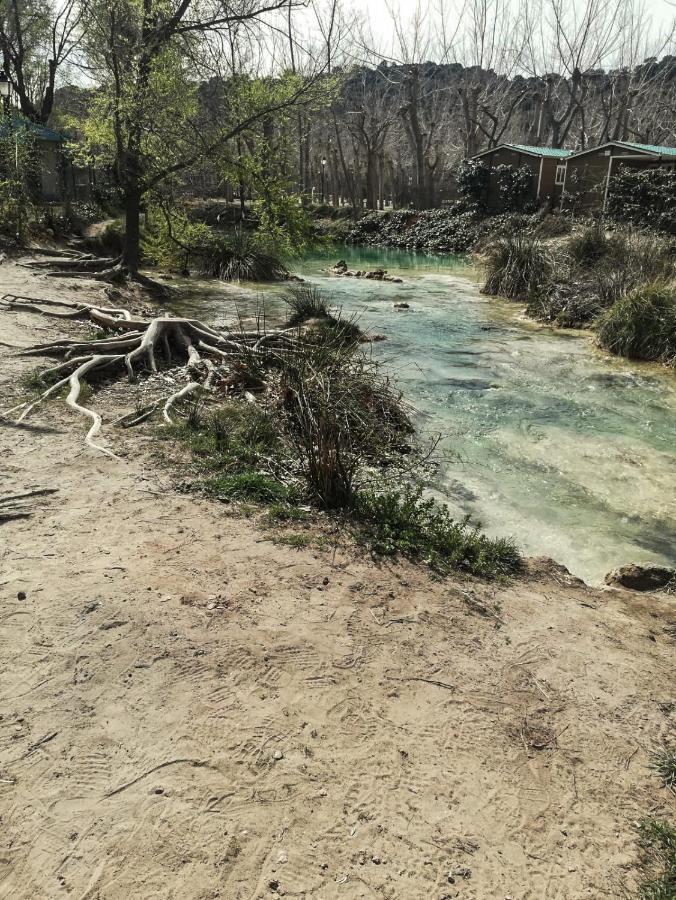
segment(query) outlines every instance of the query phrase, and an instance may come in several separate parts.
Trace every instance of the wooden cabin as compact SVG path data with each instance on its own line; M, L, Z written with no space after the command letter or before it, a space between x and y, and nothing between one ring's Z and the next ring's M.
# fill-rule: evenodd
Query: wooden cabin
M562 194L566 160L572 151L561 149L515 144L502 144L485 151L472 158L480 161L491 170L503 164L517 168L526 167L531 170L531 200L542 202L558 202ZM489 183L487 202L490 209L499 207L495 182L491 179Z
M579 201L584 207L592 209L605 209L610 179L624 168L635 168L676 167L676 147L670 147L621 141L612 141L586 150L572 153L566 161L563 191L570 195L577 195Z

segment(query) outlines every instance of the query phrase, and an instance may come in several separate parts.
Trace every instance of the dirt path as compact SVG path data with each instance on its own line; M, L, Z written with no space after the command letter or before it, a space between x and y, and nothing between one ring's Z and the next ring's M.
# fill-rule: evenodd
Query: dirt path
M83 448L84 422L53 402L32 416L33 429L0 428L2 492L53 486L59 493L37 499L34 517L0 525L0 898L269 898L559 898L618 897L636 857L631 824L644 815L665 812L673 801L648 768L650 748L675 735L675 642L664 629L676 619L674 598L592 591L551 570L501 589L469 581L433 582L423 570L404 565L378 567L366 559L282 548L252 521L228 517L225 507L175 493L150 453L149 432L101 433L126 460L118 463ZM17 363L7 348L56 335L61 325L20 312L0 315L2 408L11 407ZM74 289L3 264L0 279L4 290L71 296ZM487 617L476 611L478 602L500 611Z

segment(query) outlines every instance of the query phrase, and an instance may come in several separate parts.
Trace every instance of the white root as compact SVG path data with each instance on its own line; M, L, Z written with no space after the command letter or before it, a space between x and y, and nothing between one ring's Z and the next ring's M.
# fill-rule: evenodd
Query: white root
M97 412L79 404L78 400L81 390L80 376L96 366L121 359L121 356L115 357L101 357L95 357L76 369L69 377L70 391L66 398L67 405L92 419L92 424L85 438L85 444L91 448L99 451L116 460L120 460L119 456L98 444L94 443L93 438L98 434L102 425L102 417Z
M254 356L266 360L281 354L297 352L301 339L295 328L272 331L247 331L230 327L219 331L195 319L165 315L150 319L138 318L126 309L79 302L4 295L0 302L9 308L14 304L42 315L65 315L54 312L54 308L67 308L66 316L83 314L107 331L109 335L87 341L65 339L22 349L20 355L60 356L62 361L42 373L46 376L62 376L36 399L13 408L10 413L21 411L17 424L23 421L36 407L65 386L69 386L66 402L75 411L92 421L85 439L86 445L116 459L120 458L94 441L102 427L102 416L79 403L83 378L92 371L109 365L125 369L131 381L135 380L136 363L143 359L152 373L158 372L156 348L160 345L167 363L181 358L192 380L163 400L157 400L144 408L120 417L113 424L128 427L148 419L161 405L164 423L173 424L172 409L180 400L198 391L209 391L217 374L223 371L211 361L249 360ZM247 401L256 403L254 395L247 391L243 394Z
M166 423L172 426L173 420L169 415L169 411L175 402L203 387L199 382L194 381L189 383L169 397L165 403L163 409L163 417Z

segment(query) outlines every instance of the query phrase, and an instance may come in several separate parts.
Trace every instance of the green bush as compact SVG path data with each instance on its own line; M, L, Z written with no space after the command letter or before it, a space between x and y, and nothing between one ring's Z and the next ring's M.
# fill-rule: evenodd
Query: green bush
M505 539L490 539L467 520L456 522L451 516L447 507L431 499L423 498L420 491L408 488L401 492L373 493L360 493L356 500L355 514L362 536L375 553L383 555L401 554L415 561L423 561L440 574L446 574L454 570L464 571L477 576L492 577L509 575L518 571L522 563L520 554L513 542Z
M655 284L643 287L618 300L600 319L598 330L598 343L607 350L625 357L658 361L676 366L676 291L672 285Z
M329 316L330 306L328 298L315 285L303 284L291 288L286 294L284 298L291 311L287 325L292 326L300 325L311 319L327 318Z
M551 252L538 239L520 234L497 239L486 249L484 266L487 278L482 292L514 299L525 300L536 291L540 290L551 281L554 267L554 262Z
M615 221L664 231L676 236L676 172L660 167L652 169L636 169L624 168L610 180L606 210L607 216Z

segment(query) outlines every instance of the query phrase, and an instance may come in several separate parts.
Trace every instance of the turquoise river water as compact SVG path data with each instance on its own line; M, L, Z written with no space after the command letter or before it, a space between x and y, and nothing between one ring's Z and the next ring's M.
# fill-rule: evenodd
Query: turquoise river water
M359 248L340 248L329 255L311 257L296 265L297 274L327 290L347 315L356 315L363 329L387 335L387 340L369 348L395 378L407 401L415 407L418 427L425 434L440 433L442 459L435 487L458 515L468 513L481 522L489 534L513 536L527 555L550 555L590 583L599 583L611 568L629 562L676 563L676 376L653 366L613 358L596 350L589 334L549 330L524 319L518 306L481 295L475 274L459 259ZM237 309L247 314L263 306L272 319L282 315L281 287L250 289L199 282L180 308L215 322L229 321ZM331 276L327 270L340 255L354 269L382 266L405 279L403 285ZM410 310L395 311L393 302L410 303Z

